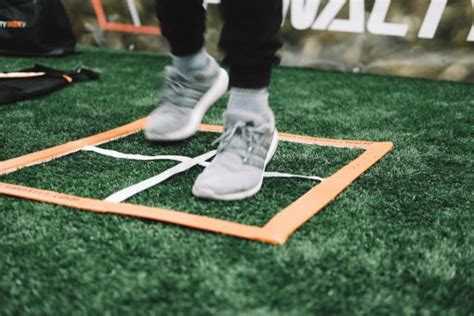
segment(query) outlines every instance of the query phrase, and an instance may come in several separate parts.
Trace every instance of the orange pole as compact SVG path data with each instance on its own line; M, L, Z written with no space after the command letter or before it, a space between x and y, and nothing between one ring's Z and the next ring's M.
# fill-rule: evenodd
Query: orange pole
M120 32L131 33L144 34L161 36L161 30L159 27L151 26L136 26L131 24L119 23L114 23L108 22L106 16L101 0L91 0L93 8L95 12L99 25L103 30Z

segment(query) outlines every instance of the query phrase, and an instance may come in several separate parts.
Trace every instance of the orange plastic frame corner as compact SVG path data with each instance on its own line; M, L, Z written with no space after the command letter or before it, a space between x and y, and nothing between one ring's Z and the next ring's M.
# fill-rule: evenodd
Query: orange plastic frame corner
M101 0L91 0L93 8L97 18L99 25L103 30L127 33L145 34L152 35L161 35L161 29L156 26L137 26L132 24L120 23L116 23L107 21L106 15L104 10L103 5Z
M283 133L279 133L279 140L296 143L345 148L364 149L365 151L355 159L317 185L290 205L281 211L262 227L248 225L197 215L182 212L127 203L115 203L64 194L56 192L0 182L0 194L74 208L93 212L117 214L130 216L180 225L209 232L219 233L252 240L276 244L284 244L292 233L310 219L361 175L391 150L394 144L388 142L376 142L326 139ZM15 171L19 169L49 161L56 158L76 152L88 145L97 145L130 135L139 131L144 127L145 119L141 119L129 124L89 137L12 159L0 162L0 175ZM214 125L201 125L199 130L207 132L222 132L222 127Z

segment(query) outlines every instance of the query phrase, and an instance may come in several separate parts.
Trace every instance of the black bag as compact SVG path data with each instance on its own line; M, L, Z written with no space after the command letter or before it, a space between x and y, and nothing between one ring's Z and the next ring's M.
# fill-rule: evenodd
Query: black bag
M14 55L55 56L70 54L74 53L76 43L76 39L62 3L58 0L0 0L0 53Z
M0 105L7 104L44 95L65 87L78 81L95 80L100 77L100 73L84 67L79 68L75 71L66 71L39 65L35 65L34 67L26 69L13 73L0 73Z

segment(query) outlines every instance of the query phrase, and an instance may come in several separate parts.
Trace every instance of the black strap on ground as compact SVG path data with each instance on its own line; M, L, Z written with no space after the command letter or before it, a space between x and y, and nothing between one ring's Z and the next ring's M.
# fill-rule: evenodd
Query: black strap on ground
M66 87L77 82L99 79L100 73L86 67L81 67L74 71L68 71L56 69L40 65L35 65L34 67L21 70L17 72L4 73L0 73L0 105L4 104L8 104L41 96Z

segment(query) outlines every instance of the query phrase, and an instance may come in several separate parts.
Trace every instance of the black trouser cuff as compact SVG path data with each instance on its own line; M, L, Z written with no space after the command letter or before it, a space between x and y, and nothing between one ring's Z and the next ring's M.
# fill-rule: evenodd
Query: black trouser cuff
M267 87L270 85L272 67L270 65L269 67L254 69L240 69L240 67L230 67L230 87L243 88L248 88L255 89Z
M202 35L196 36L190 36L185 39L181 40L177 40L170 43L171 49L171 53L175 56L186 56L191 55L196 53L202 49L204 45L204 39Z

